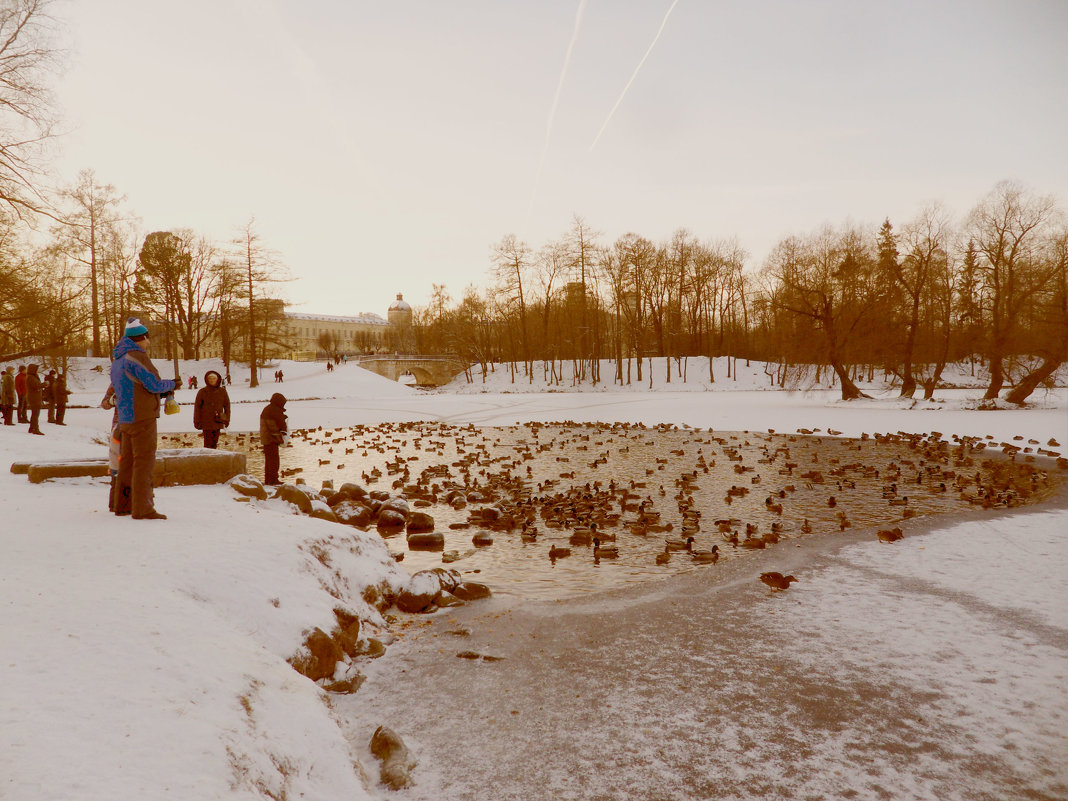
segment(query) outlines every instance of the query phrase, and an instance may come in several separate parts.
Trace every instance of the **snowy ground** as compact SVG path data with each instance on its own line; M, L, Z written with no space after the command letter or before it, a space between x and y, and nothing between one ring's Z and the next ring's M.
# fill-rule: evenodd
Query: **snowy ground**
M107 514L105 484L81 478L31 486L24 477L0 472L3 634L0 796L6 799L283 798L815 798L1068 798L1068 513L1062 500L1015 514L916 525L904 541L885 547L863 532L759 556L675 582L565 605L482 603L446 616L391 646L357 696L327 705L320 690L286 665L306 628L329 628L338 602L375 620L360 595L365 585L406 581L377 537L292 515L280 503L239 504L220 486L160 489L156 502L168 521L132 521ZM976 411L976 389L940 393L937 402L910 404L884 391L876 400L842 404L834 391L769 392L763 372L702 393L680 388L513 395L506 384L491 392L418 392L346 365L330 374L319 364L281 363L287 381L249 389L235 372L233 430L254 430L264 402L274 390L287 394L293 428L423 419L494 425L533 420L668 422L727 430L834 429L848 435L901 430L1068 442L1068 391L1045 391L1028 410ZM96 408L107 378L79 359L67 427L43 425L46 437L26 436L25 426L0 428L0 456L11 461L102 455L110 414ZM366 745L374 726L384 722L401 732L420 758L415 788L393 795L377 784ZM791 570L802 580L780 597L771 597L754 576L768 568ZM471 646L509 657L501 663L471 663L452 654ZM161 418L161 430L189 431L191 414ZM444 633L458 618L473 630L463 643ZM330 553L329 568L313 555L312 542ZM219 365L182 364L183 376Z

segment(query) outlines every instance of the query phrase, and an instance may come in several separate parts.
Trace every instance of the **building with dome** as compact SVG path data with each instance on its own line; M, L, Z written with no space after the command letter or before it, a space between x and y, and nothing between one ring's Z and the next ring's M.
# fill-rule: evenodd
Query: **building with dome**
M387 317L390 324L399 328L406 328L411 326L413 321L413 314L411 306L403 298L403 293L398 293L395 301L391 303L387 311Z
M330 354L346 354L352 356L362 354L391 352L409 353L414 344L412 307L403 298L403 293L398 293L394 302L388 307L386 320L376 313L364 312L354 316L340 316L299 313L285 313L288 329L287 343L290 347L290 358L303 360L321 358Z
M390 328L390 334L394 351L400 353L409 353L413 351L414 345L413 318L413 311L409 303L404 300L402 293L398 293L395 301L391 303L387 311L387 316Z
M351 316L342 316L289 312L284 310L283 301L271 301L278 305L269 337L264 338L261 343L261 358L286 358L303 361L344 355L351 357L368 354L395 353L409 353L414 344L412 308L398 292L397 300L389 306L386 319L374 312L364 312ZM199 350L200 358L223 358L223 347L217 332L203 342ZM234 355L243 359L240 341Z

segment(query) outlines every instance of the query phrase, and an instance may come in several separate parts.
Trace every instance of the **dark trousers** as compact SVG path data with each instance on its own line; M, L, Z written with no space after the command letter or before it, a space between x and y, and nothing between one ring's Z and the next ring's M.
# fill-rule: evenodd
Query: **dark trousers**
M145 420L119 425L121 436L121 447L117 483L119 487L129 487L132 514L136 517L142 517L154 512L153 476L157 443L157 419L153 417Z
M216 449L218 446L219 437L221 432L217 429L213 430L205 429L203 432L203 442L205 448Z
M279 468L280 464L279 451L279 444L275 443L264 443L263 447L265 460L264 465L265 478L264 483L270 485L279 483Z
M55 412L55 408L53 402L49 402L46 404L47 408L47 421L50 423L56 423Z
M6 404L0 407L0 411L2 411L3 421L4 425L15 425L12 421L12 416L14 409L14 404Z
M30 410L29 425L28 433L41 433L39 428L40 408L38 407Z
M66 408L66 403L62 404L56 404L55 409L55 417L54 422L61 425L64 424L64 420Z
M18 396L17 405L17 422L22 423L28 423L27 414L27 403L25 393Z

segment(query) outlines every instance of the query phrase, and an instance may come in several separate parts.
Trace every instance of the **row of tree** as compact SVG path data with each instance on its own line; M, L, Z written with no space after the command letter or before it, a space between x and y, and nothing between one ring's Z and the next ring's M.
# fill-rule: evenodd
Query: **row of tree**
M902 396L932 395L947 364L971 358L989 373L986 398L996 398L1008 382L1014 385L1006 399L1021 403L1068 358L1068 226L1053 199L1002 181L959 222L942 205L931 205L896 229L888 219L879 227L850 224L781 239L758 270L746 270L747 254L735 239L702 241L684 229L660 244L633 233L605 245L579 216L564 236L535 250L510 234L491 247L492 285L482 294L472 286L453 304L444 285L435 285L430 304L417 314L416 347L422 352L449 352L478 363L509 362L531 382L537 362L550 380L563 380L554 365L569 359L579 380L603 381L597 369L602 359L615 359L614 382L630 382L632 364L641 382L642 357L730 356L781 365L778 377L797 376L801 365L833 369L846 400L862 396L856 380L880 370L899 384Z
M279 333L283 307L270 290L280 274L276 256L264 246L251 220L222 248L189 230L143 232L114 187L99 181L91 170L83 171L73 184L53 191L44 167L54 125L54 108L48 86L59 62L55 23L48 13L51 0L0 0L0 353L9 357L44 352L60 360L73 353L107 356L131 313L146 317L161 328L166 352L173 360L198 358L205 342L219 343L225 361L235 358L251 362L253 386L257 381L256 366Z
M128 315L137 314L153 325L159 354L174 360L200 358L205 346L221 353L224 363L237 360L251 363L253 386L257 380L256 369L285 335L283 302L272 297L272 287L281 277L276 256L265 247L251 220L222 246L188 229L142 233L137 219L123 209L124 199L111 185L98 182L92 170L81 172L76 183L61 190L49 208L49 230L32 232L15 216L2 217L7 235L0 243L0 352L42 352L59 361L73 354L106 357L123 332Z

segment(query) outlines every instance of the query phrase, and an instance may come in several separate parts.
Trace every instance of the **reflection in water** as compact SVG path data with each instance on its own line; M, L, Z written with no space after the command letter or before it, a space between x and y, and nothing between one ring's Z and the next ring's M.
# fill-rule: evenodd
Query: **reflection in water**
M490 585L496 593L535 598L562 598L683 571L716 569L696 562L687 550L670 550L666 541L693 538L693 550L708 550L718 544L721 560L738 559L758 546L783 547L797 537L858 527L891 527L910 517L952 513L981 506L998 508L1048 497L1055 479L1031 463L992 457L981 440L954 441L893 435L857 439L748 432L716 432L670 426L538 424L504 428L455 427L430 422L297 431L282 455L283 475L316 488L331 480L336 488L346 481L407 496L414 506L431 514L446 540L445 553L459 558L452 566ZM402 531L385 539L391 552L405 552L403 565L412 572L442 565L442 552L409 551ZM262 476L262 455L255 435L224 432L219 447L248 453L250 474ZM596 560L590 540L595 536L618 549L618 558ZM194 435L164 435L170 445L199 445ZM497 507L506 523L490 524L482 510ZM571 549L568 558L549 560L552 547ZM491 535L492 545L475 547L473 537ZM466 507L454 499L467 496Z

